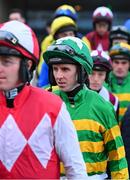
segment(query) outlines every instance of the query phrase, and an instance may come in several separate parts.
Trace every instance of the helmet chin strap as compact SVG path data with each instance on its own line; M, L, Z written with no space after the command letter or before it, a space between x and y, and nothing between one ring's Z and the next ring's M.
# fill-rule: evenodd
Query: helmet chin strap
M8 90L6 90L3 92L6 98L7 107L12 108L14 107L14 100L15 98L18 94L23 88L25 84L21 83L18 85L18 86L12 89Z
M83 88L83 85L81 84L77 84L77 85L73 87L74 88L67 92L66 93L70 102L70 104L74 106L75 102L74 98L77 93Z
M81 85L78 83L77 84L72 87L72 88L67 91L68 92L72 91Z
M18 96L17 95L21 89L21 88L23 85L24 84L20 84L19 86L9 90L4 91L4 94L7 99L13 99L16 97L14 96Z
M125 78L123 77L117 77L117 83L118 85L122 85L124 81Z
M78 87L79 85L80 87L80 83L78 83L78 74L76 74L76 82L77 82L72 88L67 91L68 92L72 91Z

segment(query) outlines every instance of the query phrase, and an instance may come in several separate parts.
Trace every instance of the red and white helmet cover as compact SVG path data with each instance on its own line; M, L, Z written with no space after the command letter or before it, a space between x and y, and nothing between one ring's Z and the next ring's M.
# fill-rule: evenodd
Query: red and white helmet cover
M93 21L95 22L101 20L105 20L111 23L113 19L113 14L111 10L108 8L103 6L101 7L96 8L94 12L93 13Z
M102 68L106 70L107 71L111 71L112 69L112 65L110 56L104 51L95 50L91 52L91 58L92 56L94 66L92 67L95 69L99 69L99 66L101 70Z
M9 21L2 24L0 24L0 33L5 32L10 33L15 36L18 40L18 44L13 44L10 42L0 38L0 46L6 46L15 49L20 52L23 56L34 61L37 65L39 57L39 47L38 40L35 34L31 28L27 25L21 22L15 20L13 21Z

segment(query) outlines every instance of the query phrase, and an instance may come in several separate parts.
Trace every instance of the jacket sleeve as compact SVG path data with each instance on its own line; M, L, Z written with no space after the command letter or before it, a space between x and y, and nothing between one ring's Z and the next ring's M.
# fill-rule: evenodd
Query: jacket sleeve
M126 154L126 156L128 164L129 174L130 172L130 106L129 106L123 118L122 123L121 130L122 136L124 143Z
M120 131L120 129L117 123L113 112L108 109L108 112L106 112L106 117L108 121L108 129L107 127L104 133L104 140L106 152L108 153L109 166L111 174L112 179L128 179L129 175L128 174L128 168L126 159L125 154L124 146Z
M63 103L57 118L56 122L54 126L54 130L55 142L56 150L60 158L60 159L63 163L65 169L65 173L68 179L88 179L88 176L86 172L86 167L81 153L79 145L77 136L76 131L73 124L69 114L64 103Z

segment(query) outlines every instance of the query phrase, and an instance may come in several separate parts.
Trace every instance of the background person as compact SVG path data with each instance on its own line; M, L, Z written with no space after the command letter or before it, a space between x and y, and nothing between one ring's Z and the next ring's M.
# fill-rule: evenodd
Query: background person
M72 20L73 19L66 16L60 16L53 20L55 21L52 22L51 29L51 35L52 35L54 40L56 40L63 37L70 36L77 36L77 24ZM50 87L48 75L48 67L46 63L44 61L42 65L41 71L38 78L37 85L39 87L47 88Z
M102 51L95 50L91 52L91 54L94 64L92 69L92 73L89 76L89 85L90 89L96 91L100 95L107 101L108 101L113 104L114 108L115 111L117 116L117 120L118 120L119 110L119 105L118 98L115 96L109 91L104 87L104 82L107 82L108 80L109 74L112 69L111 60L109 56L103 51Z
M110 32L109 39L110 37L110 49L114 44L122 42L127 43L129 44L130 42L130 34L126 27L124 26L120 26L122 25L118 26L113 26Z
M16 20L21 22L24 23L26 22L25 18L24 13L21 9L19 9L15 8L17 9L12 9L9 11L8 18L11 22L11 20Z
M86 36L89 41L91 45L91 49L94 50L99 50L108 51L109 49L109 32L111 28L113 19L113 14L111 10L109 8L102 6L103 7L99 7L94 10L92 18L93 26L93 31L87 34Z
M119 112L119 117L120 125L122 121L121 120L124 114L127 109L128 105L130 102L130 74L129 70L130 66L130 45L126 44L128 43L121 43L113 45L109 52L112 61L112 65L113 69L109 75L109 79L107 88L118 97L120 105Z
M53 20L56 20L54 19L64 16L62 17L67 17L71 18L74 23L78 26L77 24L79 23L77 23L78 19L78 15L75 9L71 6L67 4L62 4L64 5L59 6L55 11L52 17ZM43 61L43 59L42 55L46 50L49 45L55 41L55 39L52 34L50 34L42 41L41 46L41 53L40 62L39 62L37 71L38 75L39 76L41 69ZM84 36L79 32L78 31L76 36L82 39L90 48L91 50L90 43L86 37ZM66 25L66 23L64 20L62 23L62 26L64 22ZM58 25L57 25L58 27L60 26Z

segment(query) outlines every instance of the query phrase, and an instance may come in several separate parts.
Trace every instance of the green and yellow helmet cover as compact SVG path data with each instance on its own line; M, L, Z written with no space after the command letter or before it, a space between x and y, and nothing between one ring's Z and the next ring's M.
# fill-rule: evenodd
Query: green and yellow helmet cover
M72 37L68 36L69 37L61 38L55 41L52 45L48 47L47 51L43 54L43 57L46 63L49 64L49 59L54 58L66 58L70 59L76 63L78 63L82 66L83 66L87 73L90 74L92 72L93 62L92 57L91 59L90 51L86 44L80 39L76 37ZM61 49L56 47L69 47L72 49L73 49L74 53L71 53L67 52L67 48L61 48L63 50L59 50Z
M112 58L116 56L121 55L128 56L130 59L130 45L126 43L122 42L115 44L111 47L111 48L109 52L109 54L111 57Z

